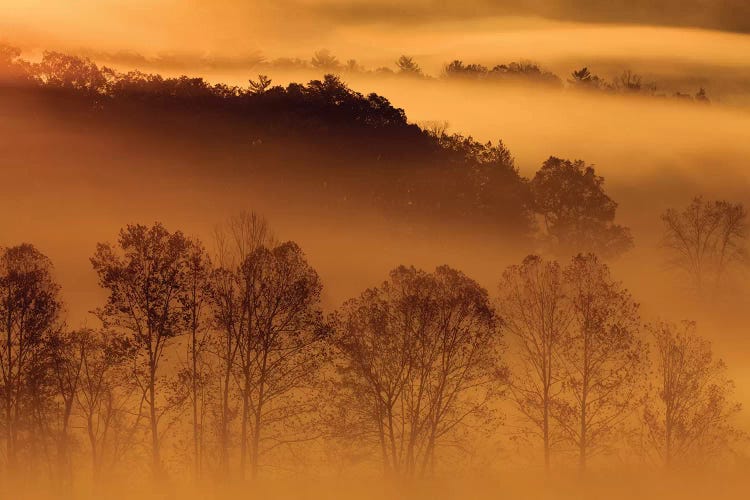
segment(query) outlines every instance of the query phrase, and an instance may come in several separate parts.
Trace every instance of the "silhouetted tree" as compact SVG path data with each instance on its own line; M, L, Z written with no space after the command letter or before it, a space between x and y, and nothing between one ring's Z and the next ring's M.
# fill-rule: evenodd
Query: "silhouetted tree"
M12 472L17 466L24 439L29 437L30 427L35 420L33 411L38 408L38 398L44 398L46 389L36 384L45 382L40 379L45 376L46 360L46 344L58 325L61 308L59 293L60 288L52 276L52 265L48 258L30 244L22 244L17 246L3 249L0 255L0 315L2 327L2 348L0 352L0 368L2 372L0 391L2 406L6 466Z
M630 70L626 70L619 75L615 81L615 87L619 90L632 93L639 93L642 89L642 77L639 75L634 73Z
M19 85L35 84L33 66L29 62L20 58L22 52L19 48L7 45L0 44L0 83L4 84Z
M135 418L131 417L133 407L142 405L144 400L131 376L128 372L137 356L137 346L130 337L123 337L110 331L102 330L83 329L75 333L71 340L73 345L71 353L75 363L80 364L79 382L75 395L77 412L84 421L84 427L90 455L92 474L95 485L100 484L103 471L114 466L135 446L135 435L142 413L138 410Z
M444 75L449 78L455 77L472 78L480 78L486 76L489 71L487 67L477 64L470 64L466 65L460 60L455 60L444 66Z
M592 252L605 257L617 256L631 248L633 244L629 229L614 223L617 205L605 192L603 187L604 179L596 174L594 168L581 160L571 161L550 156L535 175L530 184L535 211L543 217L545 233L559 251L576 253L585 252Z
M105 92L107 81L107 73L112 70L101 69L92 61L86 58L71 56L57 52L45 51L41 60L35 70L44 84L50 87L84 92L90 94L98 94Z
M151 441L152 472L158 477L162 472L160 428L159 423L171 407L163 401L159 402L159 368L167 343L185 330L182 295L185 291L185 276L192 243L179 231L171 233L162 225L157 223L151 227L140 225L129 225L120 232L118 246L99 242L95 255L90 260L99 277L99 285L108 291L107 303L97 313L105 327L117 329L134 343L138 352L132 375L140 388L147 406Z
M575 88L588 89L600 89L607 86L603 80L596 75L592 74L587 67L584 67L579 70L573 71L570 78L568 79L568 83Z
M561 358L573 315L566 303L562 272L557 262L547 262L536 256L527 256L522 264L509 267L503 274L499 287L499 311L507 330L511 335L511 374L509 386L512 398L521 414L529 422L528 432L542 440L545 470L549 470L552 447L561 438L553 433L554 413L557 400L563 390L564 365Z
M686 274L696 292L701 295L710 287L713 292L719 291L725 281L729 270L748 263L747 232L747 212L743 205L722 201L709 201L697 196L685 210L668 209L662 216L665 231L663 244L669 253L669 263Z
M235 375L241 380L241 386L252 388L249 363L253 360L247 357L242 358L240 350L252 344L249 320L249 309L255 290L253 281L246 281L253 276L243 274L243 267L248 258L261 248L273 245L274 239L266 220L258 214L244 212L230 220L216 231L217 254L217 266L212 276L212 306L215 320L220 332L216 341L217 345L216 350L221 363L219 427L219 463L223 474L229 474L229 463L231 423L235 414L232 388ZM242 411L244 426L241 439L243 465L246 457L248 437L247 418L250 402L249 397L242 399L243 406ZM240 362L244 359L248 364L244 368Z
M259 247L245 259L241 267L242 276L247 288L247 334L241 338L239 361L243 376L241 391L243 402L241 445L241 472L245 472L246 442L250 447L250 464L253 477L257 475L262 455L280 446L311 439L307 431L312 431L306 424L314 409L314 379L323 359L318 333L321 324L320 295L322 287L317 274L307 262L300 248L294 242L287 242L272 248Z
M638 404L638 390L641 384L645 358L644 346L638 338L639 322L638 307L628 291L610 277L609 270L594 255L577 255L563 273L564 285L572 320L565 336L560 356L563 361L564 392L558 400L555 416L562 432L577 451L580 470L585 470L589 459L598 453L605 452L623 435L618 428L632 415Z
M200 477L202 470L204 417L205 407L205 386L208 375L206 367L206 352L208 341L208 329L211 323L209 310L211 293L211 281L212 265L205 250L200 242L193 241L188 252L184 274L184 289L181 295L183 311L189 337L186 364L182 371L183 379L187 379L192 413L192 428L194 471L195 477Z
M732 418L740 409L740 405L732 401L733 382L725 376L726 367L723 361L714 358L709 342L697 335L694 323L685 322L679 326L667 323L658 323L649 327L654 341L653 371L655 376L653 389L645 408L644 419L647 441L656 458L668 468L690 465L714 463L729 451L731 446L741 435L732 422Z
M400 74L412 76L423 76L422 71L418 64L410 56L402 55L396 62L396 66L397 66Z
M401 266L390 273L390 279L377 288L366 290L360 297L350 300L344 305L336 322L333 344L336 350L337 382L340 412L336 416L339 435L373 446L379 455L386 473L400 477L421 476L433 470L439 446L450 443L451 438L469 419L487 414L488 401L497 392L492 375L499 365L500 342L498 323L485 290L458 271L443 265L431 273Z
M249 80L250 92L252 94L261 94L267 91L271 85L272 81L269 77L265 75L259 74L257 82L251 79Z

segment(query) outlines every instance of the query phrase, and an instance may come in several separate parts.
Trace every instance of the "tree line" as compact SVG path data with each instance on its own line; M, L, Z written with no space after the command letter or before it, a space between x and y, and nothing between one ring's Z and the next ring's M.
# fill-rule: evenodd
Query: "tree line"
M520 174L510 151L501 141L484 143L457 133L448 133L445 126L430 124L421 127L408 122L405 113L378 94L361 95L332 74L304 85L293 83L283 88L264 76L250 81L247 88L208 83L201 78L170 78L134 71L123 74L84 58L46 51L37 64L22 60L20 50L5 46L0 52L0 96L15 102L32 94L50 112L60 114L65 120L119 133L126 125L158 138L161 147L183 151L186 144L200 144L209 149L231 150L236 168L256 176L263 170L276 173L281 170L300 176L309 175L311 162L317 166L310 190L317 191L323 203L339 207L354 200L368 201L389 216L415 228L449 226L453 224L480 226L502 234L566 252L591 250L605 256L621 254L633 245L628 229L616 223L617 203L608 196L594 166L583 161L550 157L530 180ZM587 241L588 248L577 248L575 241Z
M594 253L579 253L568 262L531 255L502 271L492 293L459 270L444 265L430 272L410 266L395 267L381 284L363 291L327 315L321 307L322 281L297 243L277 240L263 216L244 212L217 228L212 253L198 240L160 225L127 225L114 243L99 243L90 260L106 299L94 312L97 324L75 329L65 323L63 299L50 260L30 243L6 248L0 252L0 396L1 464L6 477L39 473L68 488L82 463L96 482L126 471L163 478L172 470L189 469L195 478L236 479L255 477L273 466L292 466L305 449L325 450L333 463L367 464L394 478L416 478L438 473L448 457L470 453L475 436L511 435L520 447L539 450L539 464L547 470L576 464L581 470L626 459L674 469L730 462L744 436L733 420L739 410L725 366L691 322L645 321L633 296ZM700 208L712 212L726 206L697 199L683 214L671 210L664 215L666 235L685 225ZM731 248L742 246L745 240L733 238ZM672 247L673 256L683 256L683 248ZM728 264L727 252L713 256Z

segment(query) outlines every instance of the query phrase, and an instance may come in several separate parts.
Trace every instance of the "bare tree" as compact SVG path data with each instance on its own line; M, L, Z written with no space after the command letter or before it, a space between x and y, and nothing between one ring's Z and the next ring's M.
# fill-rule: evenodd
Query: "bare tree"
M638 307L627 290L611 279L608 268L592 255L578 255L562 273L572 321L564 338L562 355L565 391L556 403L555 418L566 438L577 450L580 469L585 471L589 458L606 450L618 439L618 428L632 415L638 404L638 391L641 386L645 357L644 346L638 338L639 322Z
M655 385L645 408L644 419L647 441L653 454L668 468L693 464L704 464L714 462L727 452L740 433L732 424L732 418L741 408L739 404L732 401L733 382L725 377L726 367L723 361L715 359L709 342L696 334L695 323L685 322L679 326L667 323L659 323L649 327L655 343L653 366Z
M147 406L151 441L152 471L157 478L163 473L161 457L160 420L170 410L169 405L159 399L159 367L168 341L183 332L185 325L181 298L185 288L185 275L191 243L180 231L171 233L158 223L149 228L142 225L129 225L119 233L118 248L106 243L99 243L95 254L90 260L99 277L100 286L109 292L106 304L96 312L106 328L117 329L134 343L138 354L134 359L132 376L140 388Z
M217 256L216 260L217 266L212 275L211 299L215 322L220 332L216 340L215 352L220 361L222 371L219 382L220 399L219 422L219 464L224 473L229 473L230 438L231 424L235 414L232 390L240 350L250 336L248 311L254 289L253 283L245 281L253 276L241 272L247 259L261 247L272 245L274 240L266 219L254 212L244 212L232 218L222 227L217 228L216 235Z
M566 302L562 272L557 262L547 262L536 256L527 256L521 265L513 265L504 272L500 285L499 312L512 339L509 343L513 357L511 368L510 393L519 411L530 425L528 432L542 440L545 470L550 468L551 449L559 437L554 435L552 428L555 404L563 389L564 366L560 360L566 335L573 317Z
M40 392L34 392L31 380L45 375L39 371L46 340L57 326L61 309L58 286L52 276L52 263L30 243L17 246L5 249L0 254L0 315L2 327L2 347L0 351L0 368L2 375L0 388L7 468L11 472L16 468L23 437L22 433L34 419L31 413L35 405L34 400L44 395Z
M484 289L458 271L443 265L432 274L412 268L400 267L391 272L390 279L377 288L366 290L361 296L346 302L337 321L333 342L336 349L342 410L337 416L340 420L336 424L345 436L373 445L377 449L386 473L401 477L422 476L434 469L438 446L442 444L462 445L450 440L458 437L457 431L472 418L487 414L489 399L496 394L494 371L498 365L500 346L497 319Z
M746 263L748 258L747 237L747 212L743 205L730 203L725 201L709 201L697 196L685 210L668 209L661 217L665 227L664 245L669 253L669 261L671 265L687 274L694 289L700 296L709 291L716 292L724 285L729 270Z
M205 409L205 386L208 375L206 353L209 339L208 330L210 323L209 311L211 292L211 279L212 265L205 250L200 242L193 241L187 256L184 277L184 288L181 298L184 317L188 335L186 365L181 372L181 378L187 382L191 407L193 451L193 464L195 477L200 478L202 470L204 417Z
M105 467L111 467L118 462L132 445L142 412L136 407L143 404L143 398L138 398L136 386L127 374L132 359L137 353L130 339L105 330L84 329L75 333L72 339L73 349L71 356L80 367L78 387L75 396L77 412L84 423L86 438L88 442L93 480L95 485L99 484ZM135 416L131 409L132 405L136 405Z
M71 486L73 473L71 459L71 422L82 371L82 360L77 354L76 338L78 333L59 328L49 336L45 346L48 371L57 401L57 417L58 427L55 431L57 448L57 467L61 486L67 490Z
M247 258L242 267L248 285L253 287L248 307L248 335L242 339L240 350L240 362L243 375L242 395L243 401L241 457L241 471L245 471L246 443L250 445L250 464L253 477L257 476L262 455L266 452L282 445L310 439L303 421L312 414L315 407L312 398L313 384L323 359L318 332L322 323L319 303L322 286L317 274L307 262L300 248L294 242L287 242L272 248L260 247Z

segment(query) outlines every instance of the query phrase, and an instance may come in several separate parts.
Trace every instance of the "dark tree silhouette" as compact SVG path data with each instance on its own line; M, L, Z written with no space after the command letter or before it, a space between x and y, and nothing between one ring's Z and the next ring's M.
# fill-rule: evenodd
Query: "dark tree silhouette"
M552 448L562 438L554 433L553 427L556 402L563 390L564 366L561 359L568 329L574 318L566 303L562 272L557 262L547 262L536 256L527 256L521 265L513 265L504 272L499 287L499 312L510 335L511 361L510 394L519 411L528 424L524 430L542 441L545 469L549 471Z
M254 95L263 93L272 85L272 81L269 77L265 75L259 74L257 81L249 80L250 93Z
M423 76L422 70L412 57L403 55L396 61L396 67L397 65L400 74L411 76Z
M241 445L241 471L244 471L247 442L252 476L257 476L263 455L280 446L308 440L315 436L314 430L305 425L314 412L315 375L323 362L319 333L321 322L320 301L321 285L317 274L307 262L300 248L294 242L287 242L272 248L260 247L250 254L241 265L242 276L247 288L247 335L241 339L239 361L243 376L241 391L243 403Z
M607 84L600 78L596 75L592 74L587 67L584 67L579 70L573 71L567 82L574 88L589 89L599 89L607 87Z
M617 256L631 248L633 244L629 229L614 223L617 205L604 191L604 179L596 174L594 168L581 160L573 161L550 157L535 175L530 184L535 211L543 217L546 236L558 252L583 253L592 252L605 257Z
M489 400L496 392L494 374L499 366L500 341L498 323L485 290L458 271L443 265L431 273L401 266L390 273L390 279L377 288L370 289L344 305L337 320L333 340L339 377L336 382L340 411L336 416L337 435L372 446L380 458L386 474L401 477L423 476L434 469L440 447L458 438L457 432L469 419L487 414Z
M168 341L184 332L185 326L182 296L185 291L185 277L192 244L180 231L171 233L159 223L150 227L139 225L129 225L120 232L117 247L107 243L99 243L95 254L90 260L99 277L100 286L108 291L107 303L96 312L105 327L116 329L133 342L137 350L132 376L142 392L142 397L147 406L151 445L152 471L157 478L162 474L160 422L171 408L159 395L160 376L159 367Z
M645 370L645 349L638 337L640 320L637 305L628 291L610 277L609 269L593 255L578 255L563 272L568 306L571 310L572 321L564 339L562 353L565 392L558 398L555 416L562 432L577 451L580 469L585 470L589 460L598 454L609 451L625 431L622 427L636 409L639 401L638 394Z
M207 331L211 325L209 308L210 304L212 264L205 250L200 242L193 242L187 255L184 273L184 289L180 295L186 328L189 336L187 347L186 366L180 371L181 378L187 382L192 413L192 429L194 472L197 479L201 476L204 451L203 437L204 433L205 402L206 398L205 387L208 374L206 354L209 340Z
M249 308L253 300L254 282L245 280L254 276L243 274L244 263L260 249L274 244L274 238L265 219L257 213L244 212L230 220L217 230L216 241L218 250L217 267L212 274L212 309L219 332L216 341L221 373L219 383L220 399L219 422L219 465L223 474L229 474L229 462L232 421L237 412L233 398L234 377L239 375L241 386L249 388L242 400L243 431L241 435L243 475L247 452L248 434L247 421L250 411L249 391L253 383L250 372L252 359L248 356L242 356L241 351L252 344Z
M19 465L19 457L25 442L33 436L33 423L37 422L35 411L40 409L40 400L45 398L46 372L46 344L58 326L62 306L59 296L60 288L52 277L52 263L30 243L17 246L3 249L0 255L0 315L2 327L2 348L0 352L0 368L2 372L0 391L2 402L2 425L4 432L6 468L13 473Z

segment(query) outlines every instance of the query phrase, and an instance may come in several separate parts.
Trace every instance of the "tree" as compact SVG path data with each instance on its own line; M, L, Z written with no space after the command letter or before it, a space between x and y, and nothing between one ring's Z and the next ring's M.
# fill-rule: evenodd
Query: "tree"
M250 93L254 95L262 94L268 90L272 83L272 80L267 76L259 73L257 82L251 79L249 81Z
M147 406L151 441L152 472L158 477L162 472L160 428L160 421L169 410L169 405L159 401L159 368L167 343L185 330L182 302L182 295L185 289L185 274L192 244L180 231L171 233L162 225L157 223L150 227L142 225L129 225L120 232L117 248L107 243L99 243L95 254L90 260L99 277L99 285L110 293L105 304L97 313L105 328L115 328L135 344L137 355L131 375L140 388Z
M55 394L60 401L57 408L59 427L56 431L57 459L58 474L63 488L68 489L72 482L73 471L72 467L70 425L82 372L82 360L77 351L76 338L78 333L61 329L52 332L46 343L46 365Z
M57 52L45 51L40 61L35 69L44 84L51 87L70 90L74 90L89 94L98 94L105 92L107 81L107 74L112 71L105 68L100 68L92 61L86 58L71 56Z
M266 219L256 213L243 212L237 216L230 218L224 227L218 228L216 233L217 257L217 266L211 277L211 302L215 323L221 332L216 339L216 351L221 364L219 426L219 462L223 473L229 473L229 460L231 424L235 414L234 402L231 398L234 378L241 347L249 345L249 322L248 310L254 290L253 283L245 280L253 276L243 273L243 267L248 258L260 248L273 245L274 239ZM247 427L242 442L247 444ZM245 379L245 383L249 388L251 384L249 379ZM244 380L246 373L240 372L240 378ZM246 406L242 414L249 412Z
M616 78L615 85L617 89L623 92L634 93L639 93L642 89L642 77L630 70L625 70Z
M556 246L558 251L577 253L586 253L591 252L606 257L616 256L630 249L633 244L629 229L614 223L617 207L617 203L606 194L603 187L604 179L596 174L593 166L587 165L581 160L572 161L550 156L535 175L530 184L535 211L542 216L547 239Z
M193 242L188 251L184 276L184 289L181 297L184 319L189 336L187 358L187 365L182 371L183 379L187 378L192 415L193 465L196 478L200 477L202 471L204 403L206 379L208 375L206 367L206 349L209 341L207 331L210 324L209 310L211 293L211 279L212 265L204 247L198 242Z
M41 392L34 394L34 380L44 374L39 372L40 366L45 366L42 360L48 338L58 326L62 306L59 296L60 286L53 280L52 265L48 258L30 244L22 244L17 246L3 249L0 255L0 315L2 327L2 348L0 352L0 368L2 372L0 391L2 402L6 465L11 472L17 467L24 432L34 420L31 412L34 406L34 398L44 396Z
M0 83L21 84L30 84L35 83L33 75L33 67L29 62L20 58L22 52L19 48L7 45L0 44Z
M377 288L366 290L360 297L347 301L336 320L332 341L336 352L340 409L335 424L341 434L360 443L372 445L377 451L386 473L399 477L423 476L434 469L439 447L446 444L461 445L459 430L473 418L487 417L488 402L497 392L493 375L499 365L500 340L497 319L484 289L460 272L445 266L437 268L433 274L402 266L390 272L390 279Z
M608 267L591 254L576 256L562 274L572 321L563 342L561 357L563 361L564 385L565 390L557 402L555 417L565 437L577 450L580 470L585 470L589 459L598 453L608 450L618 436L617 430L636 408L645 359L644 347L638 337L639 323L638 307L627 290L610 278Z
M300 248L294 242L287 242L272 248L260 247L242 263L242 273L250 290L247 311L248 334L241 339L240 360L243 375L242 398L241 472L245 470L246 442L250 445L250 462L252 477L257 476L263 453L285 444L308 440L303 420L313 414L315 406L312 402L316 374L323 360L319 334L321 324L320 297L322 286L316 272L307 262Z
M119 461L133 444L134 433L142 416L140 411L132 423L129 418L131 406L139 400L132 399L137 386L128 375L128 369L137 356L137 345L133 343L131 338L118 335L111 331L103 330L82 329L76 332L72 338L72 357L80 367L79 380L75 398L78 415L85 421L84 427L90 455L92 475L95 484L100 483L102 474L106 466L110 467ZM144 398L140 398L141 405Z
M573 71L568 81L569 84L574 87L584 89L599 89L607 86L603 80L596 75L592 74L587 67L584 67L579 70Z
M328 49L323 49L316 52L311 60L311 64L315 69L319 69L327 71L332 71L340 69L341 66L338 60Z
M422 76L422 71L418 64L410 56L402 55L396 62L396 66L397 66L400 74L412 76Z
M710 286L712 292L719 292L730 270L748 263L747 233L747 212L742 204L735 204L725 201L709 201L697 196L684 210L669 209L662 216L664 227L663 245L669 254L669 263L687 275L694 290L700 295L704 294Z
M552 447L560 437L553 435L552 424L556 401L563 390L563 367L561 359L565 337L573 316L566 306L562 273L558 262L547 262L536 256L527 256L521 264L509 267L503 274L500 284L499 312L512 339L510 343L513 360L509 385L511 396L521 414L530 425L528 433L541 439L543 448L545 470L549 470Z
M732 424L732 418L742 408L739 404L732 401L733 382L725 377L726 366L722 360L714 358L710 343L696 334L695 323L685 322L679 326L667 323L658 323L649 327L655 343L653 366L656 386L652 390L644 411L644 422L647 442L656 458L668 468L680 466L714 463L727 453L733 443L741 434Z

